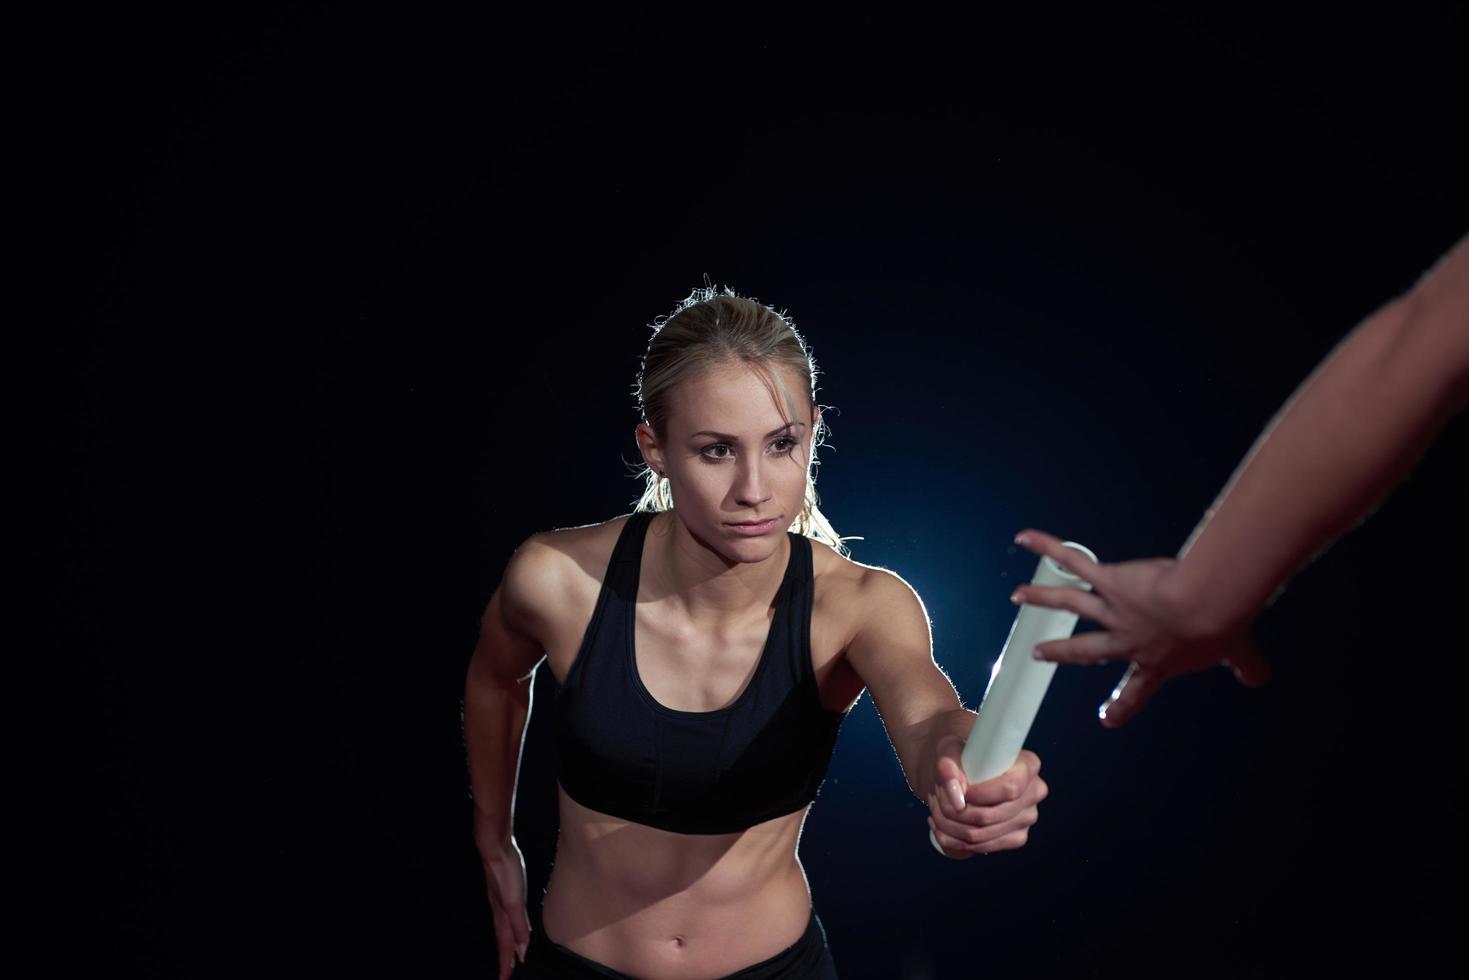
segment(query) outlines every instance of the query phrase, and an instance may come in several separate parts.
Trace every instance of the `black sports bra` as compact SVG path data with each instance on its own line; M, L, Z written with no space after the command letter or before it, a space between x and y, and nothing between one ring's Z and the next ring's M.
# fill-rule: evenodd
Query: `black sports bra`
M633 512L619 535L583 642L552 707L557 777L569 796L586 807L624 819L680 833L713 834L734 832L801 809L814 800L824 779L844 714L823 707L811 662L812 552L810 539L789 530L790 556L777 597L774 617L756 672L734 704L711 712L673 710L656 701L638 676L633 654L634 618L643 543L654 512Z

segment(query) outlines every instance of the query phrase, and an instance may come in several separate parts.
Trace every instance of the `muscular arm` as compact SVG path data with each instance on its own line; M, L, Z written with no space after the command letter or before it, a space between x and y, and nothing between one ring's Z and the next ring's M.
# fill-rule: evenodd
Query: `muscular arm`
M513 807L521 750L529 711L535 666L543 659L551 601L560 588L558 556L541 535L532 535L512 555L500 583L485 609L479 639L466 673L464 720L474 807L474 837L483 865L495 931L501 980L510 977L514 952L525 960L530 934L524 863L513 837Z
M1220 633L1252 620L1260 609L1306 562L1375 509L1420 458L1436 434L1469 402L1469 240L1466 236L1405 296L1388 304L1353 330L1304 382L1266 428L1179 553L1179 565L1169 584L1171 597L1205 632Z
M924 801L933 787L932 765L925 765L926 757L940 734L953 734L967 739L975 714L962 707L954 687L933 660L930 623L922 602L912 588L897 575L882 569L869 569L863 578L858 607L863 610L863 619L847 651L848 659L870 692L911 790Z
M1024 750L1009 771L984 783L969 784L962 767L962 752L976 715L961 706L954 687L933 661L928 617L917 595L900 577L881 569L868 570L861 585L862 622L848 649L848 658L867 686L899 758L910 789L928 805L931 837L946 857L959 860L1024 846L1048 788L1039 775L1040 759Z
M479 640L466 672L464 724L474 808L475 839L484 860L498 859L512 839L513 800L524 733L531 702L531 685L535 668L543 656L544 625L537 610L543 605L538 598L550 588L555 572L555 554L534 535L517 549L484 613Z

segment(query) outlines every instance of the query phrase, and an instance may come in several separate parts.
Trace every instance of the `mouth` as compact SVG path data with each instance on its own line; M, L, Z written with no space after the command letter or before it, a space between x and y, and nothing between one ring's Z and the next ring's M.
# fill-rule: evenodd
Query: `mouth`
M774 526L778 518L772 517L766 519L757 521L735 522L728 522L729 526L743 530L755 532L767 530Z

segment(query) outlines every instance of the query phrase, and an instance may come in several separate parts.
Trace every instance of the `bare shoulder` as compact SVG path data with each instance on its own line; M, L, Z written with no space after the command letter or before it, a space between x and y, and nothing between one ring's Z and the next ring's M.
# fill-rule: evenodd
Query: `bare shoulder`
M517 627L537 636L543 636L568 612L568 603L576 604L584 591L598 589L619 534L630 515L622 515L606 521L533 533L518 546L506 566L500 589L507 619Z
M472 687L525 682L544 657L554 660L572 641L569 631L573 623L584 622L586 612L595 601L599 584L600 569L604 569L626 516L597 524L532 533L514 550L481 618L480 634L469 668L468 684Z
M953 689L934 664L930 623L926 611L915 590L900 575L886 568L853 561L822 545L820 563L836 587L827 591L842 607L834 614L839 617L845 668L853 678L847 683L854 695L865 688L889 732L907 732L943 705L951 704ZM822 589L817 587L818 603Z
M847 642L857 638L874 623L902 624L910 627L920 622L926 632L928 625L927 613L916 591L897 573L884 567L866 564L842 555L825 543L813 539L813 577L819 578L818 601L847 624Z

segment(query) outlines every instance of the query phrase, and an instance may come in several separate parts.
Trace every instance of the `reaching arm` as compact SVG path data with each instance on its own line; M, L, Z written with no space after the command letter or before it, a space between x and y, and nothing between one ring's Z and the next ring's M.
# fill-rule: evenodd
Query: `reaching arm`
M932 791L932 773L924 774L922 757L927 734L936 725L966 737L969 730L964 719L947 717L962 714L972 723L974 713L963 710L954 687L933 661L930 623L920 598L904 580L889 571L873 568L863 575L860 604L865 616L848 647L847 659L870 693L911 790L922 800Z
M1201 628L1217 632L1250 620L1306 562L1374 510L1420 458L1436 435L1469 399L1469 240L1466 236L1405 296L1387 305L1352 331L1305 381L1266 428L1179 553L1179 566L1168 583L1173 598L1197 618Z
M1010 771L983 783L969 784L962 767L961 755L976 714L961 706L955 689L933 660L929 620L919 597L907 583L887 570L871 569L864 575L859 606L863 616L846 654L867 687L898 756L910 789L930 806L929 821L946 856L959 859L1023 846L1048 790L1038 773L1040 762L1034 754L1025 750Z
M1091 584L1093 592L1024 586L1016 590L1016 601L1070 610L1103 626L1105 630L1037 646L1037 657L1067 664L1130 660L1128 672L1099 713L1110 728L1125 723L1169 677L1225 662L1246 683L1262 683L1269 671L1248 633L1253 619L1301 567L1379 505L1421 457L1433 438L1469 401L1469 240L1466 236L1405 295L1393 301L1355 328L1307 378L1263 432L1175 559L1148 559L1112 564L1095 564L1044 532L1025 530L1015 540L1036 553L1047 555Z

